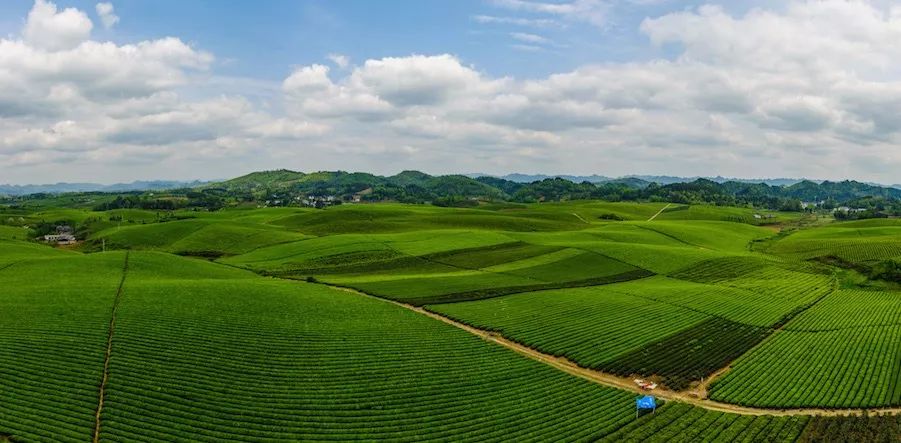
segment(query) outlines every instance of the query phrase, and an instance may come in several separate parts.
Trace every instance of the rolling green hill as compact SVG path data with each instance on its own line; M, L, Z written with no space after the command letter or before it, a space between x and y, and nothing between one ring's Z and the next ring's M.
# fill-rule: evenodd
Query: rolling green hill
M28 228L4 226L0 236L0 441L439 441L800 441L816 438L833 441L865 422L874 435L893 435L901 405L900 290L887 274L866 274L901 257L896 250L899 225L894 219L807 223L795 212L772 212L775 228L756 226L755 210L744 207L589 201L535 203L498 202L465 208L398 203L343 205L322 208L238 206L215 211L65 208L16 209L24 224L71 220L87 240L64 248L18 238ZM276 171L265 179L293 186L334 176ZM648 393L657 397L657 412L636 414L635 399ZM435 178L407 171L391 179L408 186ZM654 391L639 390L636 379L658 383ZM867 419L843 416L867 410ZM261 176L237 181L251 187Z

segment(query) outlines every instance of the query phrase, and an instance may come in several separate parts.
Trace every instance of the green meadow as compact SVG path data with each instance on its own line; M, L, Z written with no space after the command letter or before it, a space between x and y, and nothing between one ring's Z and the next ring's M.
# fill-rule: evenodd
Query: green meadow
M12 222L0 229L0 441L516 441L634 441L793 442L856 423L853 418L816 416L845 410L891 412L901 408L901 294L885 263L901 257L901 224L892 219L798 225L800 212L757 212L749 208L584 201L531 204L485 204L467 209L397 204L348 204L327 208L228 208L216 211L96 210L50 206L3 216ZM24 227L63 221L78 225L82 242L64 248L42 244ZM658 409L635 414L636 389L625 389L636 377L657 383ZM883 426L893 426L893 417L872 416Z

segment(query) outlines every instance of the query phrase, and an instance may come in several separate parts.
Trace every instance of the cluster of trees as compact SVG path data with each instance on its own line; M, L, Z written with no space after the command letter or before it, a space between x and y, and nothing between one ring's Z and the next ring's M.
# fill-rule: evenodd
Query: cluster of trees
M901 215L901 190L881 187L851 181L814 183L807 181L788 186L773 186L762 183L729 182L719 183L701 178L691 182L660 185L653 183L642 183L638 180L629 182L619 181L596 184L587 182L575 183L560 178L548 179L528 184L516 184L515 189L510 184L500 183L501 179L493 178L484 182L512 191L511 199L519 202L589 199L598 199L610 201L665 201L683 204L707 204L737 206L751 206L773 210L798 211L804 210L802 202L815 203L817 208L832 210L846 205L854 211L839 211L837 217L850 219L895 216Z
M97 205L93 209L97 211L107 211L119 209L135 209L165 211L169 211L186 208L205 208L211 210L218 210L226 205L228 197L226 192L217 192L213 190L196 191L188 190L172 191L164 198L157 198L136 193L118 196L114 199Z
M752 206L776 210L800 211L803 207L800 199L782 194L779 187L773 187L763 184L751 184L734 182L718 183L703 178L692 182L661 185L650 183L642 186L634 183L614 182L595 184L588 182L576 183L560 178L553 178L518 186L510 199L514 201L524 202L596 199L611 201L664 201L682 204L707 204L737 206Z
M193 191L189 191L184 194L187 198L186 206L194 208L203 208L212 211L218 210L226 206L229 197L227 193L217 192L210 190L206 190L201 192Z
M118 209L133 209L156 210L174 210L184 207L184 202L180 202L172 199L154 199L138 195L119 195L113 200L99 204L93 208L96 211L106 211Z
M34 236L42 237L42 236L50 234L57 234L57 226L68 226L73 227L77 225L71 220L58 220L50 222L43 220L30 227Z
M869 267L868 278L901 283L901 263L892 259L881 261Z
M841 221L865 219L878 218L886 218L890 215L884 212L868 210L861 211L856 209L854 210L836 210L833 214L836 219Z
M445 197L439 197L435 198L432 202L433 205L441 207L474 207L478 206L479 202L477 200L469 199L457 196L449 196Z
M849 220L875 218L885 218L895 216L901 216L901 200L877 196L867 196L848 201L844 205L850 210L841 210L835 211L835 218L842 220ZM835 207L839 207L836 203Z
M825 264L842 268L854 270L864 275L871 280L879 280L898 283L901 283L901 263L896 259L890 259L884 260L874 263L865 263L848 261L836 256L830 255L816 258L816 260Z
M581 200L586 199L599 198L601 193L599 187L589 182L575 183L562 178L550 178L521 186L512 194L511 199L518 202L554 201L567 200Z

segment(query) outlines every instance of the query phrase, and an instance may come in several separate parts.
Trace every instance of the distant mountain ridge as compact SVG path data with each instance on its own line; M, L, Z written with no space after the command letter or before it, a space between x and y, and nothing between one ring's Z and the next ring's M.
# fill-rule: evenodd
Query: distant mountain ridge
M480 176L491 176L519 183L530 183L543 180L550 178L562 178L577 183L585 182L598 183L609 181L614 178L594 174L586 176L578 175L568 175L564 174L558 175L534 174L529 174L513 173L499 176L488 174L465 174L473 178L477 178Z
M636 179L649 183L657 183L661 185L692 182L703 178L718 183L724 183L729 181L747 183L762 183L773 186L789 186L807 180L802 178L729 178L720 176L710 177L695 176L690 177L648 175L627 175L615 178L599 175L565 175L527 174L515 173L503 175L496 175L480 173L464 174L473 178L484 176L495 177L519 183L530 183L551 178L561 178L578 183L584 182L599 183ZM824 180L808 180L819 183Z
M106 185L94 183L66 183L26 185L0 185L0 195L18 196L41 193L56 194L75 192L119 192L164 190L180 188L192 188L208 183L204 181L180 181L154 180L152 181L136 181L128 183L121 183Z

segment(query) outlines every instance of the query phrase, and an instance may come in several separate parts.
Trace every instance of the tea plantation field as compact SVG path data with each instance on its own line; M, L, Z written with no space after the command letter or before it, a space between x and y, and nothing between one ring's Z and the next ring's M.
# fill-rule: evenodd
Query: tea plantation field
M892 221L836 223L784 232L762 226L749 208L677 207L660 212L666 204L578 202L457 209L395 204L349 205L321 210L290 208L231 209L163 217L139 211L121 213L125 222L88 210L44 209L39 218L55 212L97 224L84 243L64 250L21 238L19 228L3 227L0 236L0 441L565 441L756 442L833 441L860 423L847 413L870 411L871 441L890 441L898 420L889 414L901 412L901 293L891 281L870 281L819 258L837 256L853 264L891 259L896 226ZM656 411L636 414L634 377L658 382ZM788 223L799 215L781 212L766 220Z
M863 263L886 259L901 258L901 222L894 219L874 219L840 223L795 233L776 242L768 249L771 253L798 259L805 259L828 256L835 257L854 263Z

